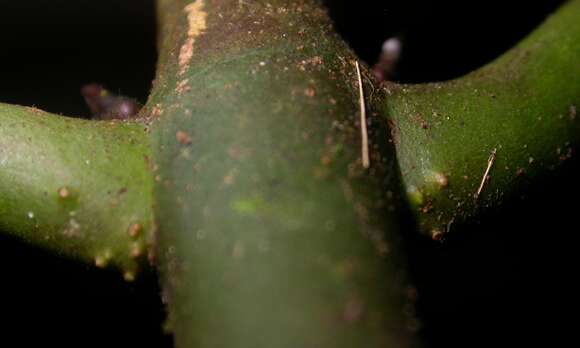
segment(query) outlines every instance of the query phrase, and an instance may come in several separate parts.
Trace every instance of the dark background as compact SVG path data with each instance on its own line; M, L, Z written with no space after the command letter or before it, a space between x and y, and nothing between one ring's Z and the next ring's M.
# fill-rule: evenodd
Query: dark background
M457 228L443 244L411 235L408 239L414 277L420 291L419 311L422 317L422 333L433 347L498 347L543 344L552 348L574 340L576 306L573 302L576 292L572 287L578 262L575 243L580 229L575 225L580 187L576 179L580 173L578 161L574 159L559 173L552 173L522 200L516 199L500 212L490 212L483 223ZM56 113L86 117L88 111L78 91L84 83L98 82L117 92L145 101L153 78L156 59L154 5L152 0L55 0L15 1L1 0L0 5L0 102L31 105ZM0 347L21 347L40 342L45 346L70 347L159 347L171 345L171 339L161 329L164 316L155 275L151 274L132 284L125 283L118 274L64 260L6 237L0 237L0 321ZM395 79L404 82L419 82L445 80L460 76L492 60L513 45L543 20L561 1L435 1L328 1L339 30L365 62L372 63L378 56L382 42L390 36L399 35L404 39L403 56Z

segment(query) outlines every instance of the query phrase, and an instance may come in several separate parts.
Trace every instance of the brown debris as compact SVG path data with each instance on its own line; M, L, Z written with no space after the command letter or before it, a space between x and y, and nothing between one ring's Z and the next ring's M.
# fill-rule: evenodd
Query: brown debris
M191 144L191 140L190 136L186 133L182 131L177 131L176 134L176 138L180 144L185 145L189 145Z
M141 224L137 223L132 223L134 224L131 224L128 230L128 233L130 237L134 238L138 236L142 228Z
M444 236L444 233L441 231L437 229L435 229L431 231L431 236L432 240L437 241L442 241Z
M308 97L314 97L316 94L316 90L312 87L310 86L305 89L304 94Z
M65 186L62 187L58 189L58 194L60 198L65 199L69 197L70 196L70 192L68 188Z

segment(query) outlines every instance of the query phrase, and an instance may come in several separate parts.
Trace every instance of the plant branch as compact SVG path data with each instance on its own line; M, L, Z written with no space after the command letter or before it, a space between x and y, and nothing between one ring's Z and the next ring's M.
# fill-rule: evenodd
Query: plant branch
M128 280L133 278L148 249L152 220L151 176L146 164L149 149L142 125L117 122L94 122L54 115L32 108L0 104L0 230L26 242L52 250L56 253L103 266L110 264L121 269Z
M533 183L570 157L580 138L580 123L576 116L576 109L580 102L580 1L574 0L568 2L519 45L492 63L464 77L448 82L417 85L385 85L386 96L382 103L391 123L398 159L409 200L417 213L422 229L438 239L452 224L474 218L483 208L496 207L506 200L522 194ZM490 153L496 149L492 168L488 168Z
M360 95L354 56L334 30L320 1L161 0L159 9L177 11L161 15L161 61L150 100L145 107L150 114L155 163L160 180L156 185L157 257L169 313L168 327L173 331L177 347L413 347L418 345L413 307L413 288L409 288L404 251L400 244L400 211L394 151L386 142L386 130L375 123L368 130L370 169L365 169L361 160ZM389 195L384 188L393 188Z

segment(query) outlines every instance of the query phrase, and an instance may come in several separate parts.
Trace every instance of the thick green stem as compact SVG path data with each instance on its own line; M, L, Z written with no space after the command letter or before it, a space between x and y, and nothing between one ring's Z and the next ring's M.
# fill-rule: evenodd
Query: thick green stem
M169 324L178 347L406 347L418 345L414 332L413 293L406 279L405 261L400 242L397 171L392 147L387 147L385 129L371 128L371 170L364 170L360 160L359 96L353 55L332 30L326 14L317 1L186 1L168 0L160 2L162 17L162 59L148 108L153 118L152 129L156 182L157 255L170 315Z
M151 207L151 178L145 162L149 149L142 125L105 122L92 122L53 115L31 108L0 104L0 230L25 241L52 250L56 253L91 262L99 266L111 264L122 269L127 279L132 279L148 246L152 220Z
M449 82L407 86L387 85L383 109L390 119L399 162L410 203L417 212L422 229L439 238L455 224L475 216L482 208L495 207L505 200L525 191L531 182L555 168L572 155L573 148L580 138L580 124L576 116L576 108L580 103L580 1L574 0L566 4L519 45L491 64L462 78ZM486 171L489 178L484 180Z

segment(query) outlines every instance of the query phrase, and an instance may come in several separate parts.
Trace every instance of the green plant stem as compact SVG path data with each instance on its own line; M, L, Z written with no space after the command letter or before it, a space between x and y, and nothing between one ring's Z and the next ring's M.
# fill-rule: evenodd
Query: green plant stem
M121 269L127 279L133 278L150 242L151 221L151 177L145 159L149 154L149 148L142 126L117 122L95 122L52 115L33 108L0 104L0 230L26 242L49 249L59 254L94 263L98 266L113 265Z
M526 188L527 183L559 164L577 142L578 126L574 113L579 101L580 0L571 1L519 46L486 68L452 82L412 86L372 84L363 68L364 95L368 108L370 169L361 164L361 119L355 57L334 31L319 1L159 0L160 56L155 84L143 113L143 123L91 122L50 115L34 109L0 104L0 229L29 242L97 265L114 264L131 280L151 240L150 233L156 227L154 248L169 312L168 326L174 333L177 347L413 347L422 345L414 331L417 325L413 311L414 291L409 284L401 238L405 203L399 194L402 184L423 228L438 236L456 222L474 216L481 207L493 206ZM390 123L399 166L386 127L385 117ZM481 181L487 171L491 179Z
M580 1L574 0L568 2L519 45L492 63L464 77L448 82L417 85L384 85L386 95L382 102L384 112L390 120L401 172L410 203L417 213L422 230L439 238L456 223L471 219L481 212L482 208L497 207L506 200L521 194L534 182L570 157L580 137L580 123L576 116L576 109L580 104ZM489 164L488 179L483 179Z
M169 312L168 327L174 332L176 347L417 347L413 309L414 292L407 282L405 260L400 243L397 171L392 147L387 146L385 129L371 128L371 170L363 170L360 158L359 95L353 54L332 31L330 21L317 1L195 1L160 0L162 57L158 74L147 109L151 116L156 182L157 256Z

